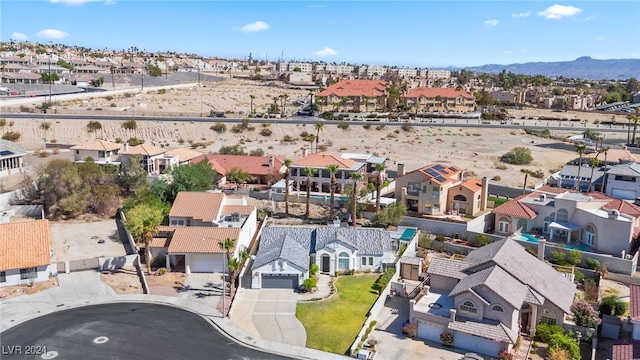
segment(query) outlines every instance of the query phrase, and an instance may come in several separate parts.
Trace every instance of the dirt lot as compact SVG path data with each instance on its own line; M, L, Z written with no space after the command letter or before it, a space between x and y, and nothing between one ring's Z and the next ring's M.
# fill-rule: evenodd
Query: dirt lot
M111 219L87 222L79 220L67 221L58 221L50 223L51 238L51 247L54 252L54 259L51 260L57 262L88 259L98 257L113 257L126 255L125 249L118 235L115 220ZM104 240L101 244L98 242Z
M50 288L58 286L58 281L57 277L50 277L48 281L36 283L32 286L22 285L0 287L0 300L5 300L14 297L33 294Z
M141 294L143 293L141 284L136 272L135 267L131 266L116 270L104 271L101 274L101 280L112 288L119 294ZM145 273L147 283L150 289L150 294L159 295L174 296L178 294L178 289L182 287L186 277L185 273L173 272L162 275L148 275Z

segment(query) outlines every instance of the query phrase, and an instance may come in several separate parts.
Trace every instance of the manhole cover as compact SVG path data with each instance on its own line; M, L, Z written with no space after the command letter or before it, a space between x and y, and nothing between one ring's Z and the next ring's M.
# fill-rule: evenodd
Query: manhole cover
M58 356L58 352L54 351L48 351L40 356L42 357L40 358L45 359L53 359L57 357Z
M102 336L96 338L92 341L96 344L101 344L105 343L109 340L108 337Z

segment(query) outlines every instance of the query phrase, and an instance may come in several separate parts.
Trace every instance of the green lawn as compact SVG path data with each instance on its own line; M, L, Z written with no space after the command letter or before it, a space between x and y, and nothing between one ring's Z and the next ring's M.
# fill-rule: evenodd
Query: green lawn
M500 198L492 196L488 196L488 200L490 201L494 201L494 207L500 206L501 205L509 201L509 199L504 198Z
M346 354L361 329L369 310L378 297L372 286L380 274L374 275L365 275L343 276L339 277L336 282L337 294L329 300L297 304L296 315L305 327L307 334L307 341L306 346L312 348L338 354Z

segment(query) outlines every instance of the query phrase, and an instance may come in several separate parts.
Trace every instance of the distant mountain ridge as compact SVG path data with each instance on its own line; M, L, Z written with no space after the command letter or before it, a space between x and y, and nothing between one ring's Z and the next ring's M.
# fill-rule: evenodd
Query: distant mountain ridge
M640 78L640 59L616 59L600 60L585 56L572 61L556 62L533 62L517 64L500 65L496 64L491 64L474 67L467 67L464 69L475 72L494 73L499 73L504 70L519 74L532 75L543 75L549 77L556 77L561 76L569 78L576 78L594 80L604 80L608 79L617 80L628 79L633 77Z

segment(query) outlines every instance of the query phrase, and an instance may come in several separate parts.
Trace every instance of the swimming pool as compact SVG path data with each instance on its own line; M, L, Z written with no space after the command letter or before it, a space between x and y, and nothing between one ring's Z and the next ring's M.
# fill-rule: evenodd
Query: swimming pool
M403 233L400 238L401 241L409 241L413 238L417 231L417 229L405 229Z
M326 201L330 201L330 195L311 195L310 198L322 199ZM334 201L347 201L348 199L348 197L342 196L335 196L334 194Z
M559 243L553 242L552 244L561 246L568 249L573 250L578 250L586 252L593 252L592 248L586 245L582 244L573 244ZM517 240L530 242L531 243L538 243L538 239L532 235L524 233L521 233L518 239Z

